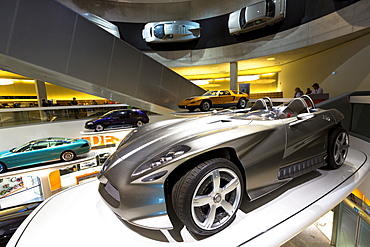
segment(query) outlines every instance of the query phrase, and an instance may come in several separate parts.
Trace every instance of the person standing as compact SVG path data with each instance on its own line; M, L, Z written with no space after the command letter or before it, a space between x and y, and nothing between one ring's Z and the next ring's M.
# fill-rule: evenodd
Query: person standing
M302 90L298 87L295 88L294 98L298 98L302 96L303 95L303 91L300 91Z
M73 106L77 106L78 104L78 102L74 96L72 101L71 102L72 107ZM78 119L79 117L78 118L79 110L77 107L76 109L74 109L75 118Z
M312 93L312 90L309 88L307 88L306 92L306 96L307 95Z
M47 121L50 121L52 118L52 112L49 110L45 110L45 113L47 117ZM46 99L42 99L42 107L49 107L51 106L49 102L46 101Z
M319 88L319 84L317 83L315 83L312 85L313 89L311 94L323 94L323 90L320 86Z

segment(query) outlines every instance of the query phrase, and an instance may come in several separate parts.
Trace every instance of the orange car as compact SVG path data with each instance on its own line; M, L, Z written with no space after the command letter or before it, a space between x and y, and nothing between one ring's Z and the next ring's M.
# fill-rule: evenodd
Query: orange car
M201 111L207 111L211 108L227 108L233 106L235 106L240 109L245 108L248 101L248 94L242 92L231 90L219 90L215 91L209 91L201 96L195 96L187 98L182 101L178 103L178 107L184 109L188 109L189 111L193 111L197 108L200 108Z

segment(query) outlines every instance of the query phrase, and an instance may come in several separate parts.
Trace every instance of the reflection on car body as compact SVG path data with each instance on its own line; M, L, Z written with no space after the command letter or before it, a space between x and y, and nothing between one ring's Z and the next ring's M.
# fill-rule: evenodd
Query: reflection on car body
M163 21L161 22L157 22L147 23L142 31L142 35L143 39L147 42L157 43L162 42L184 42L189 41L200 38L200 32L201 28L199 23L190 21Z
M107 159L98 176L100 181L99 192L109 207L124 220L134 225L152 229L173 229L178 219L194 234L209 236L222 230L232 223L244 196L251 200L259 198L280 187L295 178L325 165L333 169L339 168L343 164L348 152L348 134L340 124L344 117L337 109L317 109L312 100L307 96L294 99L286 105L274 106L269 98L260 99L249 109L224 110L218 113L202 117L169 120L150 124L137 129L131 135L124 139L115 152Z
M285 18L286 0L263 0L241 9L234 12L229 15L228 25L230 34L234 35L265 27L265 26L272 25L277 22Z
M194 96L187 98L182 101L178 103L178 107L184 109L188 109L189 111L193 111L197 108L200 108L201 111L207 111L213 108L225 108L234 106L238 108L245 108L248 101L248 94L241 92L233 90L218 90L214 91L209 91L205 93L201 96Z
M21 146L5 151L0 152L0 173L5 171L8 169L12 169L18 167L24 167L54 160L70 161L74 159L79 155L90 152L90 145L88 141L83 139L77 139L58 137L50 137L31 141Z

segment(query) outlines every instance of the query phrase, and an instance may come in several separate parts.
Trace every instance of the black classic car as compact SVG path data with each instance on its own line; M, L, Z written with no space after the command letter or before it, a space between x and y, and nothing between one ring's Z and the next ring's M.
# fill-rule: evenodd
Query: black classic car
M125 109L121 110L115 110L108 112L101 116L95 119L90 120L85 123L85 129L92 129L96 131L102 131L108 128L127 126L140 126L149 122L149 118L147 115L146 111L142 110L134 109Z

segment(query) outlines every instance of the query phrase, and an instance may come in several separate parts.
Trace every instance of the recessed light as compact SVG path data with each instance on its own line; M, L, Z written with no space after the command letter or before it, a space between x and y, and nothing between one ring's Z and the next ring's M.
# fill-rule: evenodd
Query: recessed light
M271 57L266 59L269 61L272 61L276 59L273 57Z
M0 85L9 85L14 84L14 81L10 79L0 79Z

